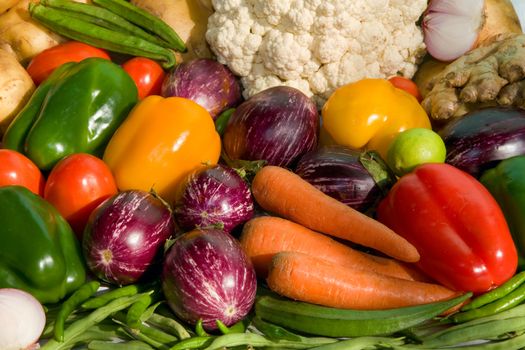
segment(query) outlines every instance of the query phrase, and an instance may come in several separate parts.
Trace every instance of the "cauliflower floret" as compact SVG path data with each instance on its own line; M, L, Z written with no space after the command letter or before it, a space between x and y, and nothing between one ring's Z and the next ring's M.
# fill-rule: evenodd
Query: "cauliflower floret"
M411 78L415 72L419 61L425 52L421 28L416 23L427 6L427 0L213 0L214 14L209 18L206 39L220 62L227 65L240 78L244 89L243 96L247 98L262 90L273 86L284 85L295 87L314 99L320 108L335 89L343 85L366 77L375 78L385 78L398 74Z

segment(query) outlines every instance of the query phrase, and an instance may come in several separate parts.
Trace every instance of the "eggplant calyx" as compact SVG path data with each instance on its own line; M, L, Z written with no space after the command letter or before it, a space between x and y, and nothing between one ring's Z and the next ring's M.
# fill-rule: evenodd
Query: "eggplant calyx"
M367 170L383 194L385 196L396 181L396 177L392 170L388 166L386 162L382 159L378 152L370 150L361 153L359 157L359 161L363 167Z

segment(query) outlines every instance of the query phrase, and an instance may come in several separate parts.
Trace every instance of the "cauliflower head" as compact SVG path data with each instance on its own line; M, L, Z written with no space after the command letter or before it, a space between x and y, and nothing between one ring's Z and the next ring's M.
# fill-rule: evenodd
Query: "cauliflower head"
M422 30L416 23L427 6L427 0L212 0L214 12L209 19L206 38L218 61L226 65L237 75L241 77L245 99L271 86L284 85L298 88L317 102L320 107L337 87L364 78L386 78L398 74L411 78L415 72L419 61L425 52Z

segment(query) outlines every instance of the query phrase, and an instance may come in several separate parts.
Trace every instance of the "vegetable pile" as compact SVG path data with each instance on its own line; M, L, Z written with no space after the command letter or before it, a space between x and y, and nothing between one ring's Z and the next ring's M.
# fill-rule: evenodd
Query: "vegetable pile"
M449 1L310 1L214 0L210 1L120 0L3 1L0 8L0 108L0 323L1 350L32 349L216 349L525 349L525 114L523 89L525 53L521 28L510 2L489 0ZM14 29L34 38L22 44L12 40ZM461 41L450 37L458 31L466 32Z

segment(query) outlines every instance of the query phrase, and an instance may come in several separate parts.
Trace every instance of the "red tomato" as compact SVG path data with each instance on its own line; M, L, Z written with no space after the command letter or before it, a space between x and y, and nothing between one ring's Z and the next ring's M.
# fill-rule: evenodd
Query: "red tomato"
M411 80L400 76L396 76L388 79L395 87L403 90L409 93L415 97L420 102L422 101L422 97L419 90L418 86Z
M131 76L137 86L140 100L150 95L160 95L161 91L161 88L165 75L163 68L155 61L144 57L135 57L125 62L121 67Z
M16 151L7 149L0 149L0 186L17 185L24 186L36 194L43 195L45 180L39 168L28 158L24 155Z
M39 84L43 81L52 73L54 69L63 64L69 62L78 62L84 59L92 57L97 57L110 60L110 57L106 51L80 42L73 41L69 41L47 49L38 54L32 59L27 68L28 72L37 86Z
M49 175L44 191L44 198L55 206L62 215L68 221L79 238L82 236L82 232L90 214L100 203L109 197L117 193L117 187L112 173L108 166L100 159L94 156L87 154L79 153L65 157L54 166Z

